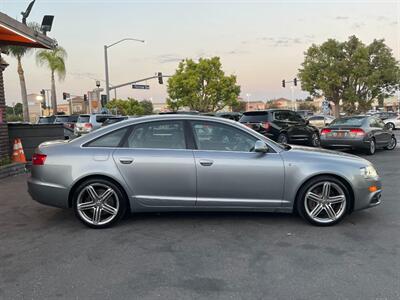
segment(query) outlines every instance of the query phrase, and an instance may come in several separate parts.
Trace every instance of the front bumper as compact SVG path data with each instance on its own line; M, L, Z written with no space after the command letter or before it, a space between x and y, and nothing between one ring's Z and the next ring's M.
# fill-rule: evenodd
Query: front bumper
M28 188L28 192L33 199L38 202L47 205L62 208L68 208L69 206L68 199L69 193L68 189L59 185L48 183L43 182L34 178L30 177L27 182Z
M355 211L364 209L376 206L382 203L382 184L380 178L374 179L367 179L361 178L355 187L353 187L354 194L355 198L353 210ZM376 191L370 192L369 188L376 185Z

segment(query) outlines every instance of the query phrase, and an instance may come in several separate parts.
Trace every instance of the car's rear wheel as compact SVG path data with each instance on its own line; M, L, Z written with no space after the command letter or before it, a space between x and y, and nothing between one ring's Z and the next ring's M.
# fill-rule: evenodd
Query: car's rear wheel
M392 136L390 141L388 145L384 148L387 150L391 150L395 149L397 144L397 140L396 140L395 136Z
M288 137L285 133L281 133L278 137L277 142L283 144L288 144Z
M366 154L369 155L374 155L376 151L376 143L374 138L372 138L369 144L369 146L367 150L366 149Z
M310 144L313 147L320 147L320 138L318 133L313 133L311 137Z
M92 178L82 183L76 190L73 197L73 205L74 211L79 220L87 226L93 228L104 228L109 227L121 219L124 215L127 209L127 202L123 193L119 187L110 181L99 178Z
M391 122L387 122L389 123L386 123L387 128L390 129L394 130L395 128L395 124Z
M306 220L313 225L322 226L328 226L333 225L341 221L345 216L350 206L350 195L348 190L344 184L341 181L334 177L328 176L321 176L313 179L308 182L300 189L296 203L297 212Z

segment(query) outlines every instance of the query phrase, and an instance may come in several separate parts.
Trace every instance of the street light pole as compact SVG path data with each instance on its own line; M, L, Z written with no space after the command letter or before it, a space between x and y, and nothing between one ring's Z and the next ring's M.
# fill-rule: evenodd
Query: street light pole
M125 38L109 45L104 45L105 66L105 71L106 89L107 101L109 101L110 97L110 91L109 87L110 87L109 83L109 79L108 60L108 56L107 49L111 47L124 41L129 41L127 40L140 42L144 43L145 41L143 40L131 38Z

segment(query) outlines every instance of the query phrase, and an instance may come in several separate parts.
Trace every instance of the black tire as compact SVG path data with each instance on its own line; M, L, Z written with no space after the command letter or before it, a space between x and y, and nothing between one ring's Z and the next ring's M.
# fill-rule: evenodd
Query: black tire
M283 133L282 133L280 134L279 135L277 141L279 143L284 144L288 144L288 138L287 134Z
M331 226L336 224L342 221L348 213L351 206L351 202L352 200L348 189L344 183L335 177L326 175L313 178L304 184L300 189L298 193L296 198L295 209L298 214L306 221L313 225L320 226ZM327 222L322 222L312 218L307 211L306 205L310 205L307 202L306 195L312 187L325 183L326 181L334 185L339 187L342 191L345 197L344 204L340 208L340 215L335 219L331 221ZM321 211L321 213L325 213L325 211Z
M394 135L391 138L391 142L387 145L389 146L384 147L385 150L393 150L395 149L397 144L397 140Z
M374 138L372 138L369 145L368 149L365 150L366 154L369 155L374 155L376 151L376 143Z
M315 132L314 132L311 137L309 143L310 146L315 147L319 147L321 146L319 134Z
M390 129L395 130L396 128L395 129L395 124L391 122L387 122L389 123L386 123L387 128Z
M127 200L125 194L120 187L115 184L111 181L101 178L92 178L83 182L78 186L73 195L72 207L77 218L85 225L91 228L99 229L113 226L116 223L126 214L128 207ZM106 217L108 213L111 219L107 222L103 224L90 223L87 219L90 219L90 214L92 211L94 220L94 215L95 207L91 212L91 208L87 208L83 214L78 208L78 200L82 199L82 197L86 196L86 199L91 198L86 190L90 186L95 188L96 192L101 192L102 189L106 190L108 186L114 192L107 201L114 201L115 205L111 207L118 206L115 209L116 214L110 214L107 211L100 209L100 220L102 215L106 214ZM89 214L86 220L85 216Z

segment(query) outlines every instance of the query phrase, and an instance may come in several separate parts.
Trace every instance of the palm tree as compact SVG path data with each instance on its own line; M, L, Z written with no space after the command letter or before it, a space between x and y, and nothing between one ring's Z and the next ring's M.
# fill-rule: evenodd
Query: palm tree
M53 114L57 114L57 101L56 96L55 77L55 73L57 73L59 80L64 80L66 73L65 61L67 57L67 54L64 48L59 46L51 50L42 50L37 53L36 58L37 64L41 66L46 65L50 69L51 73L51 102L53 110Z
M29 53L32 49L33 48L29 48L21 46L9 46L8 48L9 54L17 59L17 71L19 76L21 92L21 95L23 107L23 119L25 122L29 122L29 114L27 96L27 92L25 79L24 72L22 65L22 57Z

